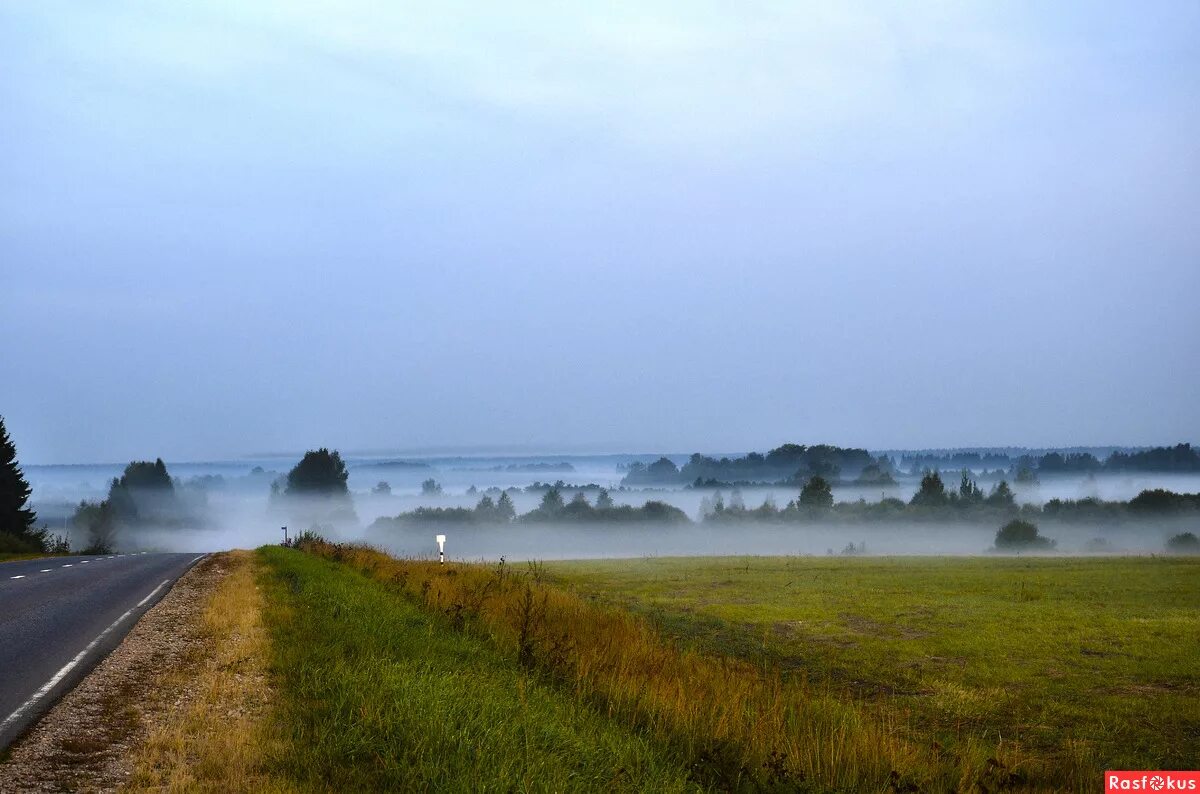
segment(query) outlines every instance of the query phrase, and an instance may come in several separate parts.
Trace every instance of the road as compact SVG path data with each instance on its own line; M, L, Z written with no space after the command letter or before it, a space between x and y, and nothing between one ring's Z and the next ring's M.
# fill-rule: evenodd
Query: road
M7 746L111 651L143 614L169 590L174 581L205 555L166 553L141 553L125 555L55 557L0 563L0 750Z

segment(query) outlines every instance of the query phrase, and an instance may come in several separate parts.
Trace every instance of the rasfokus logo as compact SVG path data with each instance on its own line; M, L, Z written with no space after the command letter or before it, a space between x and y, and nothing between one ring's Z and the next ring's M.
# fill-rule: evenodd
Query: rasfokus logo
M1105 792L1126 792L1130 791L1149 792L1200 791L1200 771L1106 771L1105 776Z

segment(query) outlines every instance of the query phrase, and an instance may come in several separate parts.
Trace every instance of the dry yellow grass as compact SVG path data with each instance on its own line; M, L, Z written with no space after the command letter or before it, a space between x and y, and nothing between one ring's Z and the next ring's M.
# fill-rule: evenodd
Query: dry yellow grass
M262 618L263 597L255 581L255 557L251 552L237 551L222 555L221 562L230 569L206 605L202 616L204 645L194 666L164 673L162 690L187 692L180 709L164 723L152 728L146 742L139 748L134 772L124 789L130 791L206 791L217 792L286 790L285 786L271 777L266 768L272 741L267 723L270 694L268 678L269 640Z
M350 565L419 599L457 625L484 632L505 651L559 679L582 700L614 717L638 726L693 760L700 778L720 787L752 785L806 785L819 790L978 790L999 787L1046 789L1044 778L1015 747L950 754L914 740L910 726L897 724L895 713L826 689L818 689L744 661L682 650L661 638L646 622L626 611L594 604L542 581L536 569L518 574L503 567L397 560L373 549L315 543L306 550Z

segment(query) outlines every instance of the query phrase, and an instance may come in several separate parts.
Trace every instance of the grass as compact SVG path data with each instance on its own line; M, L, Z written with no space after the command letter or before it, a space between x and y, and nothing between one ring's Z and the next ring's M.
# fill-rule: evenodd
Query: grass
M35 559L47 558L55 556L64 556L47 552L0 552L0 562L17 561Z
M190 689L196 694L169 722L153 728L133 759L134 772L124 788L129 791L283 791L289 786L271 775L266 762L278 749L267 717L271 693L267 680L269 645L263 618L264 597L255 580L258 566L252 552L236 551L221 555L219 562L229 570L205 605L202 617L205 647L195 668L170 671L160 685L167 691Z
M621 607L593 603L548 582L540 566L518 575L504 566L447 564L395 559L366 548L311 544L309 550L364 574L411 603L417 614L439 616L439 638L449 628L462 638L483 638L501 664L524 666L582 707L595 711L650 738L702 785L723 790L976 790L1002 785L1041 789L1059 788L1077 769L1052 769L1032 762L1013 744L965 740L949 750L923 738L896 711L846 697L839 689L783 674L754 660L678 647L644 619ZM361 695L322 695L322 701ZM347 720L330 714L330 722L346 724Z
M915 559L712 558L597 561L511 567L398 560L372 549L311 543L304 552L271 547L243 556L206 611L214 636L229 640L205 672L205 696L177 724L152 740L154 763L140 765L135 780L142 789L306 791L411 790L1051 791L1096 789L1103 768L1188 768L1200 754L1200 701L1195 663L1200 625L1199 561L1184 559ZM270 710L237 711L268 684Z
M1012 751L1030 775L1052 787L1093 788L1104 768L1192 768L1200 752L1200 560L1184 558L957 559L953 558L697 558L574 562L548 565L555 581L598 604L617 605L640 614L683 647L750 660L782 671L784 678L837 687L857 702L882 708L913 742L956 750L968 744Z
M456 629L446 618L426 610L384 582L328 560L286 549L266 548L258 551L266 572L261 580L267 599L264 614L272 645L272 668L279 693L275 721L283 749L270 761L275 774L299 790L374 791L513 791L616 790L669 792L696 789L685 767L643 733L598 710L582 707L572 696L533 673L485 639Z

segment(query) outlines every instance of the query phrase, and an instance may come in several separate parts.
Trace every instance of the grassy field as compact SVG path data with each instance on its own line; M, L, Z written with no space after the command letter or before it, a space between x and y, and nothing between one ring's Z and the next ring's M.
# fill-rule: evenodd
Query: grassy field
M316 543L307 547L311 554L342 564L330 571L358 571L398 603L406 603L428 622L430 637L469 639L476 653L487 651L503 670L521 670L574 705L573 715L601 715L655 748L697 786L719 790L905 791L1090 790L1098 783L1096 760L1085 741L1070 742L1061 752L1047 753L1015 737L991 733L981 724L960 724L944 735L924 724L920 714L895 702L900 693L868 695L854 682L784 668L771 650L772 626L761 634L747 622L646 609L668 566L717 565L717 571L697 570L692 583L727 608L743 607L754 614L753 594L772 598L778 585L768 578L740 595L727 591L737 573L751 574L756 563L657 561L538 566L512 571L511 566L447 564L395 559L372 549ZM323 703L355 699L386 711L391 698L373 699L359 681L344 692L320 692ZM332 623L311 634L336 651L337 628ZM875 585L862 583L857 599L871 599ZM663 592L672 593L693 576L689 571ZM348 715L329 714L329 724L347 724ZM562 584L603 596L583 597ZM961 584L970 593L969 573Z
M505 566L398 560L373 549L314 542L301 551L271 547L228 559L234 567L204 617L219 647L203 670L203 698L151 742L133 782L144 789L306 791L410 790L633 791L1096 791L1103 768L1189 768L1200 755L1200 702L1196 667L1200 606L1196 559L895 559L731 558L623 560ZM270 693L258 711L237 707L249 688Z
M968 742L1017 749L1025 763L1052 768L1194 768L1200 756L1200 558L1152 558L738 558L649 559L548 564L553 580L592 600L633 610L686 648L749 659L793 677L840 688L857 701L884 707L913 741L954 750Z
M595 709L581 708L571 695L537 677L484 639L456 629L440 616L347 566L287 549L267 548L258 552L265 563L266 624L272 644L272 663L279 701L275 718L283 751L270 765L295 789L330 791L556 791L579 790L679 791L697 788L679 762L640 733Z

